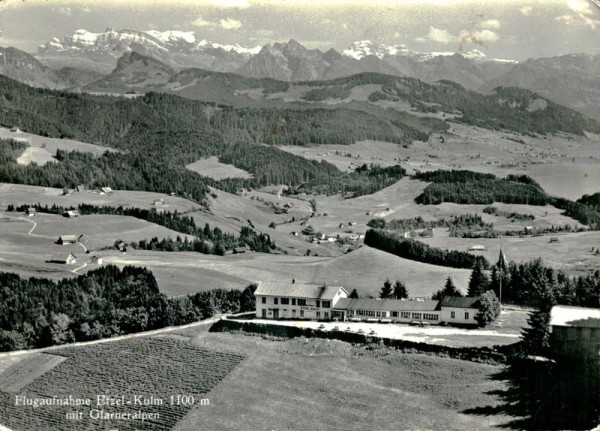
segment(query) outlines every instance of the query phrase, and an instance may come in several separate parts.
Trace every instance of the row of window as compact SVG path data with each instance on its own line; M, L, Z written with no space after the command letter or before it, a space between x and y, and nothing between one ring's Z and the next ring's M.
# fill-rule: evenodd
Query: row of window
M273 297L273 305L290 305L290 299L292 306L306 306L306 299L286 298L281 298ZM331 308L331 301L321 301L317 300L315 306L318 308ZM262 304L267 304L267 299L264 295L262 298Z
M298 317L302 318L305 317L304 310L299 310L299 314L297 316L297 311L296 309L292 309L292 317ZM267 311L266 309L262 309L262 318L266 319L267 317ZM324 319L329 319L329 313L324 311L323 316ZM321 318L321 312L317 310L316 314L316 318L319 319ZM287 312L288 310L283 308L283 312ZM280 317L278 313L275 313L278 315L275 317Z
M439 315L437 314L429 313L405 312L391 311L391 318L414 319L421 319L435 321L439 321ZM355 311L356 316L379 317L388 317L388 312L383 311L361 310L360 309ZM352 316L353 315L352 310L349 310L349 315Z

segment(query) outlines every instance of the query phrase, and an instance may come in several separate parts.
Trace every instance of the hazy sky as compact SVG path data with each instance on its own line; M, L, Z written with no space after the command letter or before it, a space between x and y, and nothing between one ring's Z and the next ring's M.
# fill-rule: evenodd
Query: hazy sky
M79 28L99 33L109 27L116 29L194 31L199 39L250 46L294 39L311 48L345 50L355 41L366 39L388 44L402 44L419 51L457 51L478 48L490 56L522 60L532 57L550 56L577 52L600 53L600 0L321 0L80 0L0 0L0 44L35 52L38 45L55 37L61 38Z

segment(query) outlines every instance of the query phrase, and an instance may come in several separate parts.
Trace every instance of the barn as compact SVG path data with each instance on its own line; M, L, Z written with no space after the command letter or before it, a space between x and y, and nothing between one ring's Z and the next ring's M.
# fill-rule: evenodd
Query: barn
M26 210L26 214L31 217L31 216L35 216L37 212L36 208L32 207L28 207Z
M74 218L80 216L80 214L78 210L72 209L70 210L64 211L62 215L65 217L70 218Z
M78 237L75 235L62 235L58 238L57 243L63 245L76 244L78 241Z
M69 264L75 264L76 262L76 256L72 253L66 253L62 252L64 253L57 253L52 255L50 259L51 264L52 263Z

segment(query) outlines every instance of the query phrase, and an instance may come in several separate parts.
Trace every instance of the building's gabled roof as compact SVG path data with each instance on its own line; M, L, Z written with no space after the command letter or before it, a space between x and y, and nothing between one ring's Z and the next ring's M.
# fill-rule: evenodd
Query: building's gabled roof
M59 240L64 242L65 241L72 241L76 242L77 240L77 236L75 235L61 235L59 238Z
M479 302L480 304L479 298L473 297L463 297L447 296L442 299L440 303L441 307L464 308L479 308Z
M67 252L63 252L61 253L56 253L52 255L50 260L54 262L66 262L71 256L76 259L76 256L72 253Z
M327 300L332 300L339 291L341 289L348 294L342 287L336 286L326 286L309 284L293 283L271 282L260 282L256 291L255 290L255 295L267 296L276 296L302 298L307 298Z
M369 299L347 298L342 298L332 307L335 309L346 309L376 311L434 311L439 310L439 301L433 300L418 301L412 300L382 299Z
M28 207L26 211L31 212L35 212L36 210L36 208L34 207Z
M594 308L585 308L581 307L556 305L551 309L550 318L550 326L589 327L600 328L600 309Z

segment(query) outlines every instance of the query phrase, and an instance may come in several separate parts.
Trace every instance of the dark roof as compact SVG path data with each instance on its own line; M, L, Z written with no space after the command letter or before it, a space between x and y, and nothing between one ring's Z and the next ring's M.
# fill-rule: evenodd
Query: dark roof
M442 307L465 308L479 308L479 298L471 297L463 297L447 296L442 299L441 304Z
M336 286L327 286L308 284L293 283L261 282L260 283L254 295L273 296L277 296L301 298L332 300L339 291L341 289L345 291L342 287Z
M67 252L63 252L61 253L56 253L51 256L50 261L53 262L66 262L70 256L74 256L72 257L75 258L77 257L72 253Z
M418 301L414 300L380 299L368 299L346 298L342 298L337 301L333 308L336 309L343 309L379 311L434 311L439 310L439 301L433 300Z

